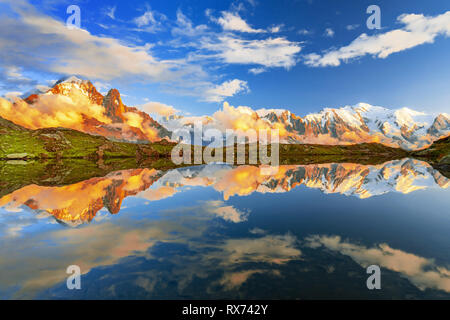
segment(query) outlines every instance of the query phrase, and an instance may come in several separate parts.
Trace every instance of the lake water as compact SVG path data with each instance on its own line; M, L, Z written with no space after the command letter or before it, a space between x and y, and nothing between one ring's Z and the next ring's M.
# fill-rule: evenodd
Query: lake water
M170 170L142 169L122 170L70 184L57 185L35 181L0 196L0 298L71 299L307 299L319 298L394 299L450 298L450 181L425 162L409 159L403 159L377 165L339 164L290 165L277 168L216 164ZM78 265L82 271L81 290L68 290L66 268L71 265ZM370 264L381 267L381 290L369 290L365 282L369 276L365 270Z

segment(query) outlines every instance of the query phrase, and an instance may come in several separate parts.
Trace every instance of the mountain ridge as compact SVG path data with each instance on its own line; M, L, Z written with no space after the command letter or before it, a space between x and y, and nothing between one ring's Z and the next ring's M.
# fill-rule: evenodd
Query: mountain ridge
M406 108L393 110L364 103L360 103L356 105L337 108L326 108L319 112L300 117L286 109L262 109L254 110L248 107L231 107L227 104L218 112L212 116L192 117L167 117L160 119L161 124L173 131L180 127L189 130L194 134L194 123L201 122L204 129L227 127L241 121L237 117L231 120L227 119L239 112L245 119L245 125L255 122L255 126L264 127L271 129L280 129L280 143L307 144L340 145L376 142L392 147L396 147L408 150L420 149L430 145L435 141L450 134L450 115L442 113L435 116Z
M312 143L315 139L310 136L318 137L329 134L331 138L338 139L343 142L355 142L345 136L350 132L354 133L364 140L366 138L373 139L365 142L378 142L388 145L410 150L422 148L443 137L450 134L450 115L442 113L435 116L412 110L406 107L394 110L362 103L352 106L347 106L339 108L326 108L318 113L309 114L302 118L288 111L279 116L276 112L267 112L263 117L274 123L289 123L288 130L300 135L292 137L295 143L307 140Z
M48 118L52 126L39 122L39 113L35 118L19 124L26 127L32 124L31 130L46 127L66 127L95 135L100 135L115 141L128 141L141 143L149 141L158 141L165 138L170 138L170 132L146 113L134 107L128 107L122 101L120 93L117 89L110 89L104 97L89 80L83 80L72 76L67 78L59 80L49 89L32 93L20 100L14 101L13 105L27 111L27 105L32 107L34 112L39 112ZM18 123L22 120L10 110L11 114L0 114L4 118ZM58 109L59 103L62 110L68 103L74 106L70 111L70 106L63 110L63 117ZM70 124L64 123L67 119L72 120ZM78 107L86 105L90 108L84 108ZM25 101L26 105L18 106ZM60 121L61 125L54 125Z

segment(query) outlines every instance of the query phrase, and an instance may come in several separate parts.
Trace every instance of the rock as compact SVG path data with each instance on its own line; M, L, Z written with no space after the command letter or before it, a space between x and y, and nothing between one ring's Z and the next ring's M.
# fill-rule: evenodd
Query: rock
M32 154L24 153L15 153L13 154L9 154L5 157L8 159L22 159L32 158L36 157Z
M22 160L8 160L6 163L10 165L27 165L29 162Z
M447 155L445 156L439 160L439 164L441 165L445 164L446 165L450 165L450 155Z

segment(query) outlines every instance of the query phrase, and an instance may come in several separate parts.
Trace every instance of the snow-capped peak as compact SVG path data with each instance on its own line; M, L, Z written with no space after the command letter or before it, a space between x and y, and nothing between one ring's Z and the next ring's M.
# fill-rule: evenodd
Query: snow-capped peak
M352 106L348 105L340 108L325 108L317 113L311 113L301 118L293 115L294 121L265 117L272 122L280 122L289 126L290 140L302 143L329 143L333 144L346 143L379 142L407 149L416 149L430 144L435 140L450 133L450 122L447 114L442 114L438 116L417 111L405 107L398 109L389 109L379 106L375 106L365 103L359 103ZM439 118L438 124L432 124ZM262 111L257 114L264 114Z
M81 84L87 82L88 82L88 80L84 80L77 77L73 75L72 76L66 77L59 80L55 83L55 85L63 83L70 83Z
M423 125L431 125L431 124L433 120L433 116L431 116L425 113L412 110L408 108L405 107L394 111L395 118L397 123L400 127L405 126L410 126L414 124Z
M279 117L284 113L288 112L289 114L289 111L285 109L268 109L263 108L256 110L256 114L257 113L259 117L265 117L270 114L272 113L276 114Z

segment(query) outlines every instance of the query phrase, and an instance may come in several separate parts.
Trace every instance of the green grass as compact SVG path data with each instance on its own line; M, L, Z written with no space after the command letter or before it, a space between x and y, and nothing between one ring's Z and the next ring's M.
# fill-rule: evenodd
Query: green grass
M363 144L340 146L336 145L317 145L295 144L279 144L279 158L280 164L302 164L326 162L347 162L370 163L378 163L390 160L403 158L409 155L407 151L397 148L393 148L376 143L363 143ZM257 144L247 144L245 147L245 163L249 163L250 148L255 152L256 150L258 161L260 158ZM238 163L236 157L238 149L237 145L234 145L234 164ZM222 149L223 155L222 161L226 162L226 150ZM192 163L193 163L194 147L191 146ZM271 147L269 144L267 154L271 156ZM202 153L206 150L203 146Z
M420 158L426 158L435 163L445 164L450 165L450 136L435 141L431 146L425 149L413 152L413 155Z
M75 130L63 128L51 128L35 130L27 130L20 127L9 127L5 126L0 126L0 159L33 159L78 158L82 159L115 158L134 158L138 156L159 158L160 157L169 157L173 144L162 143L140 144L121 142L113 142L101 136L95 136L80 132Z
M3 134L0 135L0 158L6 158L10 154L15 154L26 153L30 155L29 157L36 157L41 154L47 154L46 150L44 149L43 144L33 137L30 132L11 132L13 133Z
M112 158L104 161L92 161L84 159L45 159L29 160L25 161L21 160L0 161L0 198L5 195L23 187L32 184L43 186L60 186L74 184L95 177L102 177L111 172L122 170L141 168L147 167L162 170L167 170L176 168L169 159L164 158L153 160L149 160L145 163L138 163L135 158Z
M411 153L412 156L418 159L429 162L435 169L439 170L442 174L448 178L450 178L450 136L449 136L436 141L432 145L425 149L417 151Z

